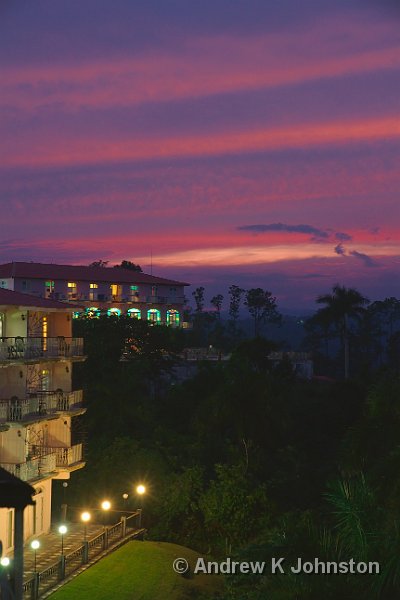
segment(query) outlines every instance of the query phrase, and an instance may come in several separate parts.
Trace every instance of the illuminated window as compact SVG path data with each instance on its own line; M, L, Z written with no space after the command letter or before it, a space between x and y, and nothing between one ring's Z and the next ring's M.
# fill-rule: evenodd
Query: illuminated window
M7 287L7 282L3 280L0 283L0 287L6 289Z
M121 314L121 310L117 308L111 308L107 311L107 315L110 316L114 316L119 317Z
M47 349L48 326L48 320L46 316L44 316L42 320L42 347L43 351L46 351Z
M49 391L50 387L50 374L49 370L45 369L41 371L40 380L41 390L44 391Z
M180 313L173 309L171 309L167 311L167 324L170 325L175 326L179 326L180 320Z
M80 317L81 313L78 311L74 311L72 317L74 319L76 319Z
M55 285L54 286L54 281L50 280L45 282L45 296L46 298L51 296L53 294Z
M68 291L68 298L69 300L76 299L77 286L76 282L69 282L67 283Z
M100 309L96 307L88 307L85 311L86 315L90 318L96 318L100 316Z
M138 289L139 289L137 285L131 285L130 288L130 301L134 302L139 300L139 294Z
M159 310L157 309L149 309L147 312L147 320L154 323L160 323L161 321L161 314Z
M90 289L96 289L98 288L98 284L94 283L90 283Z
M128 316L133 318L140 319L141 319L141 311L140 309L132 308L127 311Z

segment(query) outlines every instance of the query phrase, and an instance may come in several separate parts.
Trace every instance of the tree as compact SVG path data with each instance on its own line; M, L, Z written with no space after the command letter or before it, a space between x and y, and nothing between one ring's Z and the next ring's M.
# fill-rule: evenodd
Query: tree
M120 264L114 265L114 268L120 268L132 271L138 272L142 272L142 269L140 265L136 264L131 261L127 260L122 260Z
M211 299L211 303L215 308L217 312L218 319L220 320L220 316L222 304L224 297L222 294L218 294Z
M240 304L242 296L245 290L235 285L231 285L229 288L230 301L229 310L229 315L231 320L235 325L239 315Z
M87 266L91 267L107 267L109 261L104 261L100 259L96 261L94 261Z
M365 307L370 301L354 288L347 288L336 283L330 294L322 295L317 298L317 303L326 305L324 308L319 309L318 313L320 318L327 317L336 327L341 337L344 353L344 369L345 379L349 379L349 335L350 333L349 324L350 319L358 319L365 311Z
M259 288L254 288L246 291L245 303L251 316L254 320L254 333L256 337L258 337L261 324L266 322L275 323L279 323L281 319L281 316L277 310L276 298L272 296L272 293Z
M192 295L194 298L196 306L195 310L197 314L199 314L203 312L204 306L204 295L205 287L201 286L195 289L192 293Z

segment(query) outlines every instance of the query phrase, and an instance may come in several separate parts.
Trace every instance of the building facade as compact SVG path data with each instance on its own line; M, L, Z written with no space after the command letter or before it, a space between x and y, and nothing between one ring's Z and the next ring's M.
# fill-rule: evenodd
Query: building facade
M117 315L125 314L132 317L173 326L183 326L184 288L188 284L118 267L111 268L33 263L16 262L0 265L0 287L44 298L81 305L92 317L102 313Z
M24 515L24 525L25 539L49 531L51 518L51 491L53 479L69 479L72 472L84 466L82 444L74 438L74 418L84 413L82 391L71 389L72 370L74 362L84 360L83 340L71 337L74 306L43 298L35 297L0 288L0 466L33 486L35 490L35 505L26 507ZM13 550L14 510L3 508L0 512L0 539L6 554Z

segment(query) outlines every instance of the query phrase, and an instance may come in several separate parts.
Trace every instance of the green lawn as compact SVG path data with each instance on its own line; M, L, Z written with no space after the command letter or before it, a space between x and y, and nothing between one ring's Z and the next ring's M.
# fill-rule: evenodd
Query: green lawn
M172 564L175 558L182 557L187 559L189 564L193 567L199 554L187 548L173 544L161 542L131 541L94 565L79 575L51 596L51 600L182 600L195 599L198 593L211 593L222 588L222 579L215 576L200 574L185 578L173 571Z

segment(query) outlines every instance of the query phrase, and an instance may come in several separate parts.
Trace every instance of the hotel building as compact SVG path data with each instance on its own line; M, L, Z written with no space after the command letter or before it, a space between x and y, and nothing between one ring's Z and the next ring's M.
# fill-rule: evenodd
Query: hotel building
M184 287L190 284L153 276L124 268L95 267L19 262L14 262L0 265L0 287L48 299L77 304L93 316L103 313L118 315L126 314L135 318L143 319L172 326L183 326Z
M71 472L84 467L81 442L76 437L74 424L76 417L84 413L81 390L72 390L71 377L74 362L84 360L82 339L71 337L73 312L76 308L68 304L0 288L0 466L33 486L35 490L35 505L26 507L24 514L24 525L25 539L49 531L51 518L51 488L53 479L69 479ZM1 508L0 513L0 539L6 554L13 550L14 509Z

